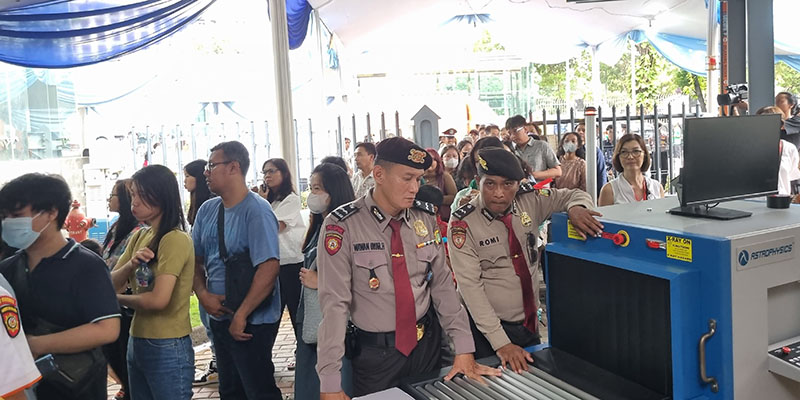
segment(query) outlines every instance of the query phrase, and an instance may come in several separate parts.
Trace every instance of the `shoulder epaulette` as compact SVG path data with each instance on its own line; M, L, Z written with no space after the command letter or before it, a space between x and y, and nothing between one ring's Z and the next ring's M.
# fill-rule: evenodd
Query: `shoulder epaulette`
M475 206L469 203L461 207L451 214L453 216L459 219L463 219L464 218L475 210L476 208Z
M520 185L517 195L522 194L530 193L535 191L534 185L528 182L520 184Z
M348 203L337 208L331 213L339 222L343 221L358 212L359 208L352 203Z
M431 215L435 215L436 213L434 207L435 206L431 203L426 202L418 200L415 200L413 206L414 208L419 209Z

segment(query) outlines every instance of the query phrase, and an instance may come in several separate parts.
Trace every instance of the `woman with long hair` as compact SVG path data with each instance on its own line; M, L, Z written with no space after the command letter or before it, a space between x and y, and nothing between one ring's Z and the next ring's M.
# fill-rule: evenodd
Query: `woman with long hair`
M619 139L615 148L612 163L616 171L620 173L616 178L603 186L598 199L598 206L603 206L615 204L621 204L664 198L664 190L659 181L648 177L651 159L645 143L641 136L634 134L626 134Z
M439 209L439 214L444 221L448 221L451 213L451 207L455 196L458 191L453 177L449 174L445 173L444 163L436 150L432 148L425 149L433 160L432 164L425 172L423 177L426 184L435 186L441 190L444 196L443 204Z
M176 178L172 171L161 165L151 165L140 170L133 175L131 187L131 210L133 215L148 226L135 233L111 275L119 303L135 310L131 328L127 358L130 389L132 400L161 398L183 400L191 400L194 371L194 353L190 337L189 302L192 290L195 263L193 242L185 230L185 220ZM122 294L128 285L134 294Z
M562 171L562 175L554 180L554 187L558 188L573 189L580 189L586 192L586 162L576 154L583 144L580 135L575 132L569 132L562 135L557 154L558 158L561 164Z
M207 165L207 161L202 159L198 159L187 164L183 169L184 175L184 187L190 194L190 204L187 216L188 225L193 226L197 213L201 205L209 199L215 196L208 187L204 174Z
M449 174L455 179L455 175L459 164L461 160L460 154L456 146L452 145L447 145L440 150L440 154L444 168L444 171Z
M190 202L187 217L188 224L192 227L199 209L208 199L215 197L208 187L204 174L207 164L207 160L199 159L189 163L183 168L184 178L184 188L190 193ZM195 374L195 378L193 382L193 386L201 386L218 382L218 374L216 364L216 351L213 340L213 334L209 324L209 318L207 313L198 300L198 310L200 319L205 329L210 345L212 357L208 364L203 372Z
M314 169L309 181L310 191L307 201L311 214L309 227L303 242L304 266L299 275L303 286L301 300L298 311L299 320L295 332L297 339L297 363L295 373L295 399L319 399L320 383L315 367L317 360L317 328L321 320L321 312L317 295L318 285L318 278L316 261L317 247L324 219L331 212L342 205L351 202L356 198L346 172L336 165L329 163L322 163ZM343 357L342 372L342 388L347 395L352 395L352 374L349 360Z
M271 205L279 223L280 272L279 277L282 307L287 307L293 327L297 324L297 309L299 302L301 285L299 278L300 269L303 263L302 242L305 225L301 215L301 200L295 191L291 173L285 160L278 158L273 158L265 162L261 168L264 175L264 183L259 189L259 194L267 200ZM294 366L290 363L290 369Z
M116 182L108 199L108 205L109 211L119 213L118 219L110 227L102 245L102 257L109 269L113 269L121 256L126 250L129 240L140 227L139 223L131 212L131 198L127 187L133 182L129 179L123 179ZM133 310L126 307L121 307L120 334L115 342L103 346L103 351L108 363L111 374L115 381L120 384L120 389L115 396L115 400L130 400L130 392L128 388L127 353L127 348L130 326L133 316Z

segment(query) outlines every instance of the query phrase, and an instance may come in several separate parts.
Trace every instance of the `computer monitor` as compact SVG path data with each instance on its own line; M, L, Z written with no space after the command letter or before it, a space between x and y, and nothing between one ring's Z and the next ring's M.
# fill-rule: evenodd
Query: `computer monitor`
M780 158L779 141L781 121L779 114L749 116L687 119L684 128L683 143L684 165L681 171L678 190L681 206L670 210L672 214L720 219L732 219L750 216L750 213L715 207L719 202L769 195L777 193Z

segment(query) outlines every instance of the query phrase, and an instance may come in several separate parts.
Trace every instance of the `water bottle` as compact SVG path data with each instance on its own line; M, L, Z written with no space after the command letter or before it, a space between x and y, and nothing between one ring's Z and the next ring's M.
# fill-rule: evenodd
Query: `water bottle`
M152 270L146 262L141 262L135 273L136 280L139 287L144 290L148 290L152 289L153 282L154 276Z

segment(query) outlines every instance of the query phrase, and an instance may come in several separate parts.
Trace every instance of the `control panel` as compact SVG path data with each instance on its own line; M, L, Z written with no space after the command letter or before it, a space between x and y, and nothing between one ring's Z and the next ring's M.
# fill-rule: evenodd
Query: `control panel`
M795 338L788 341L771 346L769 352L769 369L773 372L794 380L800 381L800 340Z

